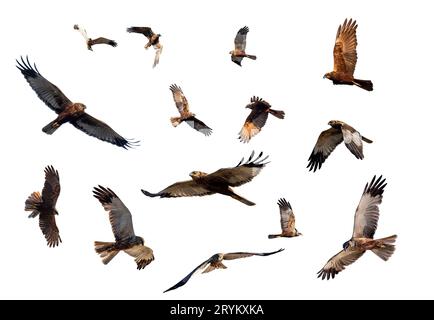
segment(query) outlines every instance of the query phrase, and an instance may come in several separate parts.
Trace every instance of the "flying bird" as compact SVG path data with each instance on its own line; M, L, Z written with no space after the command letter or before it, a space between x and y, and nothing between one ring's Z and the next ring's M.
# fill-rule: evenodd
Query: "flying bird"
M38 192L32 192L25 202L25 211L32 211L28 218L34 218L39 216L39 226L46 240L49 247L57 247L62 241L59 234L59 230L56 224L55 215L59 215L56 206L57 200L61 190L58 171L53 168L53 166L47 166L44 171L45 173L45 182L42 191L42 195Z
M251 181L254 177L258 175L268 162L264 163L268 156L261 158L263 154L262 152L253 161L254 153L253 151L246 162L242 159L237 166L229 168L220 169L210 174L199 171L194 171L190 173L191 180L184 181L175 183L157 193L153 193L143 190L141 190L146 196L163 198L168 197L180 197L203 196L217 193L231 197L247 205L252 206L256 204L240 196L233 191L231 187L237 187Z
M272 109L270 104L264 100L260 98L253 96L250 101L250 103L245 107L252 110L249 115L246 119L244 124L239 134L239 138L241 142L245 143L249 142L252 137L259 133L266 122L269 114L271 114L276 117L283 120L285 115L284 111L280 111Z
M275 254L280 252L285 249L281 249L272 252L262 253L236 252L232 253L219 253L215 254L205 261L198 266L184 278L176 284L163 292L167 292L178 288L186 284L189 280L194 274L199 272L206 273L210 272L216 269L224 269L228 268L221 262L224 260L232 260L254 256L267 256Z
M231 56L231 60L238 65L241 66L241 63L244 57L254 60L258 58L254 55L250 55L245 53L246 43L247 33L249 32L249 28L246 26L239 30L234 40L234 44L235 46L234 50L230 51Z
M332 120L327 124L332 127L324 131L320 134L313 150L308 160L309 162L307 167L309 170L314 172L320 169L322 165L335 148L343 141L352 154L358 159L364 159L363 150L363 141L367 143L372 143L373 141L363 136L351 126L341 121L336 120Z
M109 214L109 218L113 233L115 237L115 242L105 242L95 241L95 249L102 259L103 264L107 264L121 251L122 251L135 258L135 261L139 270L144 268L154 260L153 250L150 248L144 245L144 240L142 237L136 236L133 228L132 217L129 210L112 190L98 185L100 186L94 188L93 193L94 197L97 198L104 208Z
M155 68L155 66L159 63L159 59L162 52L163 47L161 43L159 41L160 36L161 38L161 34L158 34L154 33L150 27L129 27L128 29L127 27L127 32L132 33L137 33L142 34L146 37L148 38L148 42L145 46L145 50L152 46L156 51L155 50L155 55L153 67Z
M137 145L138 141L131 141L124 138L113 130L109 125L91 116L85 112L86 106L81 103L73 103L63 94L61 90L42 76L39 72L35 64L33 68L27 58L26 62L21 56L21 62L17 61L17 67L21 72L31 87L37 95L47 106L58 114L57 118L44 127L42 131L50 135L54 133L62 124L68 122L78 129L89 135L126 149Z
M98 44L106 44L115 47L117 46L117 42L113 40L107 38L101 37L94 39L89 38L85 29L75 24L74 29L79 31L84 38L87 46L87 49L93 51L92 46Z
M272 234L267 237L270 239L281 237L296 237L302 235L295 227L295 216L293 212L292 208L289 202L286 199L282 198L278 200L278 204L280 212L280 216L281 228L282 232L279 234Z
M377 239L373 239L376 230L379 217L379 206L382 201L384 189L387 184L381 175L377 180L375 175L371 182L366 184L365 188L358 206L355 213L353 232L351 239L347 241L343 244L343 250L331 258L318 273L318 278L327 279L333 278L341 271L361 257L367 250L370 250L383 260L386 261L391 257L395 250L395 241L398 235L393 235L385 238Z
M356 20L349 19L349 22L346 18L342 26L340 25L337 32L333 54L334 58L334 66L333 71L325 74L324 78L332 80L334 85L355 85L365 90L369 91L373 91L373 83L369 80L354 79L354 72L357 60L357 50L356 52L357 42L356 31L357 27Z
M191 127L207 136L212 133L212 129L203 122L201 120L197 119L194 113L190 112L188 102L181 88L175 84L172 84L170 87L176 106L180 114L180 117L173 117L170 119L173 126L177 127L180 123L185 122Z

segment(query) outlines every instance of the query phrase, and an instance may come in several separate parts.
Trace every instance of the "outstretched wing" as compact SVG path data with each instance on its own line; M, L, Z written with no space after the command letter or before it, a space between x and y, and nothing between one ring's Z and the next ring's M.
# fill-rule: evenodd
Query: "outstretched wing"
M44 171L45 173L45 181L44 186L42 190L42 199L44 207L54 209L61 189L60 184L59 175L57 170L55 170L53 166L47 166Z
M205 123L193 116L193 117L188 118L184 121L194 129L202 133L206 136L207 136L211 135L212 131L212 129L205 124Z
M142 189L141 191L147 196L152 197L159 197L163 198L168 197L168 198L173 197L181 197L200 196L209 195L215 193L205 188L203 185L198 184L193 180L184 181L175 183L171 185L157 193L152 193Z
M373 238L376 230L379 217L379 205L381 204L383 195L384 189L387 184L381 175L377 180L376 176L374 176L370 183L367 183L358 206L356 210L354 219L353 238Z
M137 269L139 270L144 268L154 260L153 250L150 248L146 246L142 245L136 245L132 247L123 251L127 252L126 253L135 258L135 261L137 265Z
M189 114L189 105L187 99L183 93L182 89L177 85L173 84L169 87L171 91L177 108L181 116Z
M353 75L355 68L357 60L357 53L356 49L357 45L356 31L357 27L356 21L351 19L348 22L346 18L343 24L344 25L340 25L337 32L334 49L334 72L342 72L348 74Z
M251 103L252 109L249 115L246 119L244 124L239 134L239 138L241 142L246 143L250 141L250 139L260 132L262 128L265 124L268 118L268 113L267 111L271 106L265 101L255 96L251 98Z
M280 252L284 250L283 248L280 249L272 252L260 253L240 252L236 252L224 254L223 256L223 260L231 260L248 257L255 256L267 256L275 254Z
M246 47L246 43L247 33L249 32L249 28L246 26L240 29L239 30L234 40L234 42L236 50L239 50L244 51Z
M27 56L26 61L21 56L21 62L16 59L17 67L21 72L31 87L36 93L39 98L51 109L57 113L61 112L69 105L73 103L63 94L61 90L42 76L39 72L35 65L32 67Z
M140 33L147 37L149 40L154 34L154 33L150 27L129 27L128 29L127 27L127 32L132 33Z
M74 28L76 31L77 29L86 41L86 43L89 39L89 38L85 29L81 27L76 24L75 23Z
M129 210L123 203L119 198L111 189L100 186L94 188L93 193L94 197L98 199L104 208L109 214L109 218L114 236L115 236L116 241L124 240L135 236L132 220L131 214Z
M346 124L343 124L341 128L343 137L343 140L346 146L350 151L353 155L354 154L357 159L362 159L364 158L363 153L363 146L362 137L360 133L350 126Z
M321 133L311 154L308 160L309 162L307 168L309 168L309 171L315 171L320 169L322 165L328 157L333 151L336 147L338 145L343 141L343 136L341 130L336 129L332 127L326 130Z
M39 225L42 232L45 237L48 246L51 247L55 247L59 245L62 241L59 234L59 230L56 224L55 216L56 215L52 214L41 213L39 216Z
M365 251L361 251L354 247L349 247L347 250L343 250L328 260L324 267L317 273L319 278L325 279L329 280L330 278L334 278L336 274L345 269L345 267L353 263L363 255Z
M295 232L295 217L293 213L292 208L290 204L286 199L283 198L278 200L278 204L280 211L281 225L281 229L283 234L289 234Z
M98 37L100 38L93 39L90 41L90 45L92 46L96 44L105 44L109 45L113 47L115 47L117 46L117 42L113 40L102 37Z
M138 141L131 141L124 138L116 132L107 124L93 117L86 113L85 113L77 119L70 122L73 126L89 135L110 143L116 145L125 149L130 148L137 145Z

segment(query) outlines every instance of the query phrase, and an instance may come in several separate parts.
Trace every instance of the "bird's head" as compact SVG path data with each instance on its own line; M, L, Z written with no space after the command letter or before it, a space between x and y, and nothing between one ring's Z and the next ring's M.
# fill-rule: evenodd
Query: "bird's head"
M136 238L137 244L144 245L144 239L142 237L138 236L136 236Z
M332 74L333 73L329 72L325 74L324 73L323 79L327 79L325 78L330 79L332 78Z
M81 103L75 103L76 110L79 111L83 111L87 108L86 105L85 105Z
M199 171L193 171L189 174L190 176L193 180L198 179L207 175L206 173Z
M73 28L76 30L80 29L79 28L77 24L74 24Z
M346 241L343 245L343 250L345 251L349 248L350 244L350 241Z
M343 122L338 120L332 120L328 122L328 125L332 127L337 129L341 128L341 127L343 124Z
M228 53L232 55L233 55L234 51L235 50L232 50Z
M297 229L295 229L296 233L296 236L300 236L304 234L300 233Z

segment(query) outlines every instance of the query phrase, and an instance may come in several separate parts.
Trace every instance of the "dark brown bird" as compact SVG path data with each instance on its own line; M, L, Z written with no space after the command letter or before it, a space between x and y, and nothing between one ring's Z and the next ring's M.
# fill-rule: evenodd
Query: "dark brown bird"
M42 195L38 192L33 192L25 202L25 211L32 211L28 218L34 218L39 216L39 225L42 232L45 237L49 247L57 247L62 241L59 234L59 229L57 228L55 216L59 214L56 208L57 200L61 190L58 171L53 168L53 166L47 166L44 171L45 173L45 182L42 191Z
M346 146L357 159L364 159L363 150L363 141L367 143L372 143L373 141L363 136L351 126L341 121L336 120L332 120L328 123L331 127L321 133L311 154L308 160L309 162L308 167L310 171L314 171L319 170L324 162L337 146L338 146L343 140Z
M280 216L281 228L282 232L279 234L272 234L267 237L270 239L281 237L296 237L302 235L295 227L295 216L293 212L292 208L290 204L286 199L283 198L278 200L278 204L280 212Z
M280 111L271 109L271 105L263 99L253 96L250 101L252 102L245 107L251 109L251 111L249 115L246 119L244 124L239 134L239 138L241 142L245 143L249 142L252 137L259 133L266 122L269 114L271 114L276 117L283 120L285 115L284 111Z
M177 127L180 123L185 122L194 129L202 133L207 136L212 133L212 129L203 122L201 120L197 119L194 113L190 112L188 102L181 88L175 84L170 86L170 87L176 106L180 114L180 117L173 117L170 119L173 126Z
M250 55L245 53L246 43L247 33L249 32L249 28L246 26L239 30L234 40L235 49L229 52L231 55L231 60L238 65L241 66L241 63L244 57L254 60L258 58L254 55Z
M327 279L333 278L341 271L361 257L367 250L370 250L383 260L386 261L391 257L395 250L395 241L398 235L393 235L385 238L377 239L373 239L377 227L379 216L379 206L382 200L384 189L387 184L381 175L377 180L375 175L371 182L366 184L360 201L355 213L353 232L351 239L347 241L343 244L343 250L331 258L318 273L318 278Z
M254 256L267 256L275 254L280 252L285 249L281 249L272 252L262 253L239 252L229 253L219 253L215 254L205 261L198 266L184 278L176 284L163 292L167 292L178 288L186 284L192 276L194 274L200 271L203 273L207 273L212 271L216 269L224 269L228 268L221 262L224 260L233 260L241 258L249 257Z
M127 27L127 32L132 33L137 33L142 34L146 37L148 38L148 42L145 46L145 49L147 49L152 46L153 46L156 51L153 67L154 67L159 63L159 59L162 52L163 47L161 43L159 41L160 36L161 38L161 34L158 34L154 33L150 27L129 27L128 29Z
M93 51L92 46L98 44L105 44L115 47L117 46L117 42L113 40L107 38L101 37L95 38L97 39L92 39L87 36L87 33L85 29L80 27L76 24L74 25L74 29L79 31L84 38L86 43L87 49Z
M333 81L333 84L338 85L344 84L345 85L355 85L365 90L369 91L373 91L373 83L369 80L354 79L354 72L357 61L357 53L356 49L357 45L356 31L357 27L356 21L349 20L345 19L343 25L340 25L337 32L333 54L334 58L334 67L333 71L325 74L323 77Z
M105 242L95 241L95 249L102 259L103 264L108 264L120 251L124 251L129 255L135 258L135 261L139 270L144 268L154 260L153 250L150 248L144 245L144 238L135 235L133 226L131 213L119 198L111 189L99 186L94 188L93 193L95 198L97 198L109 214L109 218L115 238L115 242Z
M157 193L151 193L142 189L141 191L147 196L152 197L161 197L159 198L202 196L218 193L231 197L247 205L252 206L256 204L236 194L231 187L237 187L251 181L254 177L258 175L262 169L268 162L264 163L268 156L261 158L263 154L262 152L253 161L254 151L247 160L244 164L244 157L237 166L229 168L220 169L210 174L198 171L194 171L190 173L191 180L174 183L168 187Z
M21 72L31 87L36 93L39 98L51 109L57 113L58 117L43 128L42 131L50 135L54 133L62 124L68 122L78 129L89 135L110 143L121 147L125 149L137 145L138 141L130 141L124 138L117 133L109 126L105 123L91 116L85 112L86 106L81 103L73 103L63 94L61 90L42 76L39 72L35 65L32 67L27 57L26 62L21 56L21 62L17 61L17 67Z

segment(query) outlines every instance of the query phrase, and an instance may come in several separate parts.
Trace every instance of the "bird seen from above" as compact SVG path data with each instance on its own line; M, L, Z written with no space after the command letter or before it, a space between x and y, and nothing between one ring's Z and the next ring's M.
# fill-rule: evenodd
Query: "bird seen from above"
M343 250L332 257L318 273L318 278L327 279L333 278L341 271L361 257L367 250L370 250L385 262L391 257L395 250L395 241L398 235L393 235L385 238L377 239L373 238L377 227L379 216L379 206L382 201L384 189L387 184L381 175L378 179L374 176L371 182L366 184L360 201L355 213L353 232L351 239L347 241L343 244Z
M172 117L170 120L173 126L177 127L180 123L185 122L194 129L202 133L206 136L208 136L212 133L212 129L203 122L201 120L197 119L194 113L190 112L188 102L181 88L175 84L173 84L169 87L173 95L174 100L177 108L180 114L180 117Z
M104 242L96 241L94 242L96 252L101 256L103 264L107 264L121 251L122 251L135 258L135 261L139 270L144 268L154 260L153 250L150 248L144 245L144 238L135 235L131 214L129 210L111 189L100 186L94 188L93 193L94 197L97 198L104 208L109 214L109 219L115 239L115 242Z
M160 56L162 52L163 47L159 40L162 34L158 34L154 33L150 27L129 27L128 29L127 27L127 32L132 33L136 33L143 34L148 40L147 44L145 46L146 51L148 48L152 46L155 50L155 55L153 67L155 68L155 67L159 62Z
M73 27L74 29L79 31L84 38L86 43L87 49L91 51L93 51L92 46L98 44L106 44L115 47L117 46L117 42L113 40L107 38L101 37L94 39L89 38L85 29L75 24Z
M34 218L39 216L39 225L49 247L57 247L62 241L59 234L59 230L56 224L55 215L59 215L56 208L56 204L61 190L58 171L53 168L53 166L47 166L44 171L45 173L45 179L44 186L42 190L42 194L38 192L33 192L25 202L25 211L32 211L28 218Z
M254 60L258 58L254 55L250 55L245 53L246 45L247 33L249 32L249 28L246 26L239 30L234 40L234 44L235 48L229 52L231 55L231 60L235 63L240 66L242 66L241 63L244 57Z
M249 142L252 137L259 133L266 122L269 114L271 114L276 117L283 120L285 115L284 111L280 111L272 109L270 104L264 100L260 98L253 96L250 101L250 103L245 107L252 110L249 115L246 119L244 124L239 134L239 138L241 142L245 143Z
M335 148L343 141L352 154L358 159L364 159L363 150L363 141L367 143L372 143L373 141L363 136L352 127L344 122L336 120L332 120L327 124L332 127L324 131L320 134L313 150L308 160L309 162L307 167L309 170L314 172L320 169L322 165Z
M63 94L61 90L42 76L39 72L35 64L33 68L28 59L25 61L21 56L21 62L17 60L17 67L21 72L31 87L37 95L47 106L58 114L57 118L45 126L42 131L50 135L54 133L61 125L68 122L78 129L89 135L101 140L126 149L137 145L138 141L131 141L124 138L113 130L109 125L91 116L85 112L86 106L81 103L73 103Z
M296 237L302 235L295 227L295 216L293 212L292 208L289 202L286 199L282 198L278 200L278 204L280 212L280 220L282 233L278 234L272 234L267 237L270 239L281 237Z
M231 187L237 187L249 182L258 175L268 162L264 163L268 156L262 158L262 151L254 160L254 151L245 163L242 159L237 166L229 168L220 169L210 174L198 171L194 171L190 173L191 180L184 181L175 183L157 193L153 193L143 190L141 190L146 196L163 198L201 196L209 195L217 193L228 196L245 204L251 206L256 204L240 196L233 191Z
M215 254L205 261L198 266L184 278L176 284L163 292L167 292L178 288L186 284L189 280L194 274L199 272L206 273L210 272L216 269L224 269L228 268L221 262L224 260L232 260L254 256L267 256L275 254L280 252L285 249L281 249L272 252L262 253L239 252L227 253L219 253Z
M369 91L373 91L373 83L369 80L354 79L354 72L357 61L357 50L356 52L357 42L356 31L357 27L356 20L349 20L345 19L344 23L339 26L336 36L335 44L333 52L334 62L333 71L325 74L324 78L332 80L334 85L355 85L365 90Z

